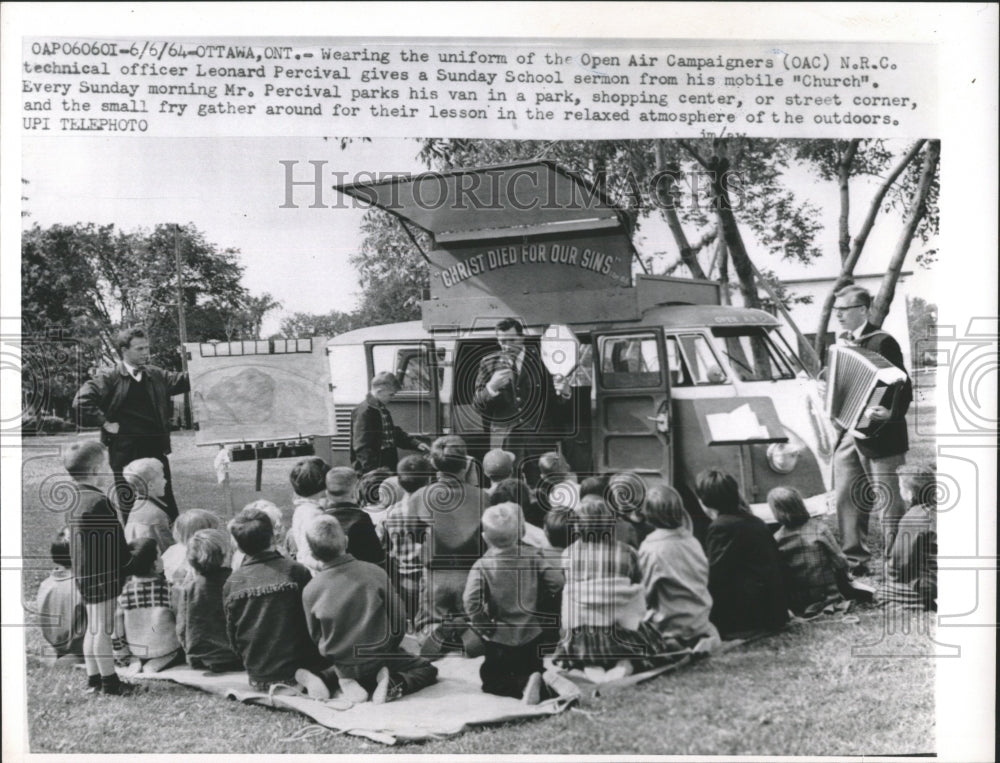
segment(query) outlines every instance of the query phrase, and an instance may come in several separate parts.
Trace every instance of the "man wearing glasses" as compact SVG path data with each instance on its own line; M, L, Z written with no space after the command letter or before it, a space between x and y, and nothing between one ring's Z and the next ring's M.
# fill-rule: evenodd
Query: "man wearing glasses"
M882 406L875 406L867 410L871 421L883 423L872 435L863 438L842 432L833 461L835 495L842 547L856 576L866 575L871 554L867 542L869 516L873 510L880 507L886 553L891 547L900 519L905 510L900 494L896 469L903 464L908 447L907 427L904 416L912 398L912 388L908 379L904 389L898 418L892 418L888 409ZM849 286L836 293L834 312L841 329L837 340L838 344L874 351L905 372L900 346L892 336L868 322L872 298L868 291L858 286Z

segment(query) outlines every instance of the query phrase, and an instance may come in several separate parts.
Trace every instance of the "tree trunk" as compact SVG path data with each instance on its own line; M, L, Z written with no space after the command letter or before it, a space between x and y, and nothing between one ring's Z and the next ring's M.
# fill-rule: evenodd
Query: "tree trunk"
M674 238L679 250L681 260L691 273L692 278L705 280L706 276L697 258L697 254L691 246L684 231L678 214L672 203L666 203L663 208L662 213ZM655 145L656 170L658 174L665 170L665 164L662 141L656 140Z
M845 262L850 254L849 213L850 209L850 202L849 181L851 173L851 168L861 139L853 139L849 143L845 152L838 162L838 179L840 198L839 237L839 246L841 262Z
M729 273L728 262L729 258L724 239L721 235L718 239L717 250L719 257L719 279L721 287L720 291L721 301L722 305L730 305L731 301L729 289Z
M817 354L823 357L826 333L830 320L837 291L853 283L853 271L865 245L883 201L889 189L920 151L926 141L918 140L909 150L878 189L869 206L867 215L854 240L849 256L842 263L840 275L824 300L814 342L814 348Z
M889 266L883 277L878 294L869 313L869 323L880 328L889 310L894 297L896 285L904 262L917 228L926 213L926 202L937 168L940 156L940 140L930 140L924 157L919 184L913 195L905 224L892 256Z

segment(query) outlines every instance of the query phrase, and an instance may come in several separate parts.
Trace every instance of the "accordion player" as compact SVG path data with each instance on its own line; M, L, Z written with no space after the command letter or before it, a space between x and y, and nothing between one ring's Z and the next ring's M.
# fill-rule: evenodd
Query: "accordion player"
M899 418L909 401L904 391L909 379L906 373L875 352L861 348L835 345L829 348L827 372L826 410L832 421L841 429L861 438L867 438L877 433L884 422L872 421L868 410L879 405L889 410L891 419Z

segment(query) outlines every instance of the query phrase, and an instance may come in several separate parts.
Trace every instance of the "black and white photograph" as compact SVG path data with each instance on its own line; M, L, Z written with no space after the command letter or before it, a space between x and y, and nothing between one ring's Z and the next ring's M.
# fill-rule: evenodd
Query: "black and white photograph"
M171 6L152 4L143 26L92 3L111 23L106 34L74 33L35 6L4 28L4 133L3 261L4 751L15 759L58 754L268 755L677 756L989 759L993 748L996 534L996 7L962 5L940 37L892 29L894 9L872 5L881 33L848 33L863 13L857 6L798 7L795 22L765 35L749 4L676 5L688 33L671 32L666 7L626 3L649 27L594 29L619 6L562 3L523 5L524 20L490 26L491 8L472 3L461 16L476 34L364 18L359 6L333 4L315 24L226 25L218 5L198 24L147 27ZM730 7L751 25L743 34L703 32L691 15L726 16ZM596 13L554 36L553 11ZM249 3L225 7L273 17L273 6ZM918 12L922 22L953 12L933 3ZM972 36L964 62L955 58L962 31ZM435 19L460 6L430 4Z

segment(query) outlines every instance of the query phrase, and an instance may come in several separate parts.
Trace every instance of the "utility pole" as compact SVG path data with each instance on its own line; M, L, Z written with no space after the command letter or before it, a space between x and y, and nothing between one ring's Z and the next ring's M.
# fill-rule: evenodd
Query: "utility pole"
M181 346L180 351L182 370L186 375L188 371L186 344L187 338L185 310L183 292L183 280L182 267L179 244L179 225L174 223L174 250L177 279L177 300L179 333ZM191 408L190 393L185 391L184 397L183 424L185 428L191 428Z

